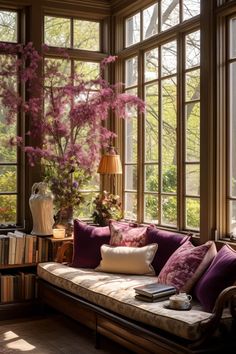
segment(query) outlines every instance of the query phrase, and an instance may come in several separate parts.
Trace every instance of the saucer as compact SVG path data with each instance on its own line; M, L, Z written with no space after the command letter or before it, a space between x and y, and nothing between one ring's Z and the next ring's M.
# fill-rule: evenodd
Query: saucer
M170 306L169 302L165 304L164 303L164 307L167 309L169 309L179 311L189 311L192 307L190 303L189 306L185 308L174 308Z

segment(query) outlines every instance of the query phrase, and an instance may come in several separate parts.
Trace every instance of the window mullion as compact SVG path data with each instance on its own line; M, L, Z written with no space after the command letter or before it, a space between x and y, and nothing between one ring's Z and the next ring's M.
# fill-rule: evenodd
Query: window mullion
M184 72L185 54L184 37L180 34L178 37L177 44L178 48L177 61L178 70L177 71L177 146L178 164L179 168L177 170L177 224L179 229L181 230L185 229L185 202L184 198L185 192L185 164L186 146L185 142L186 138L185 115L185 106L184 102L185 92L185 81Z
M158 151L158 195L159 193L158 202L158 223L161 224L162 216L162 205L161 201L162 197L161 198L162 188L162 99L161 70L162 61L161 52L161 48L159 45L158 52L158 59L159 63L158 68L158 76L159 80L158 81L158 94L159 92L158 99L158 108L159 106L158 113L159 120L158 137L158 142L159 146Z

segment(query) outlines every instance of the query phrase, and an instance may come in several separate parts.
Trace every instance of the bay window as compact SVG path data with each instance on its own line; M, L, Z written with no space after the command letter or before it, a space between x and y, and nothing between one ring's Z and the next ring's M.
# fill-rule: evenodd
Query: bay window
M200 2L162 0L142 9L132 16L125 18L125 46L134 54L126 57L126 50L121 51L124 67L125 92L136 94L146 101L146 110L143 116L128 108L129 118L125 123L124 132L124 199L125 218L181 230L190 230L199 231L200 223L200 30L195 17L200 13ZM137 42L142 42L142 48L138 47ZM188 25L183 26L184 21L188 19ZM194 27L190 21L194 17Z

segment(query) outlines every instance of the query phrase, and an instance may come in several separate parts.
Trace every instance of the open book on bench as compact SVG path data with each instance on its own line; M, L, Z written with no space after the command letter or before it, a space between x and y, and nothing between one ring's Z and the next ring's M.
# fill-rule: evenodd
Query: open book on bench
M176 293L176 289L174 286L153 282L155 283L151 283L144 285L136 287L134 289L136 293L135 297L140 300L151 302L149 301L163 301L167 299L172 295Z

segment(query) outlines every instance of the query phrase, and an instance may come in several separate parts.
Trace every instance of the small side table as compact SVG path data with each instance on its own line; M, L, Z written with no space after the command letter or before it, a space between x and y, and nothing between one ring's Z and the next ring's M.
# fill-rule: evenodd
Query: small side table
M56 261L56 258L59 247L60 247L65 243L69 241L73 241L73 237L68 237L60 239L51 237L47 237L48 243L49 243L48 252L48 261Z

